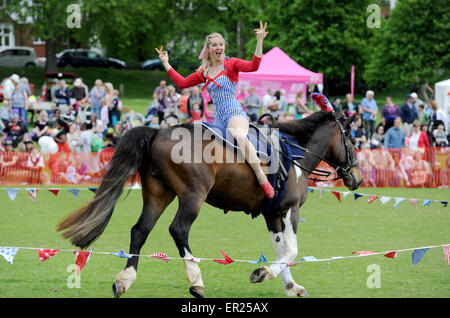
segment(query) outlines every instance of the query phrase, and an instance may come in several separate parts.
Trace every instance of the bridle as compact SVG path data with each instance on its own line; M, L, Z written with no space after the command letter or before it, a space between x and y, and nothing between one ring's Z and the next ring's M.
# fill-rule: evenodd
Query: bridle
M337 119L335 119L340 131L341 137L341 141L338 156L338 161L341 156L342 149L344 146L347 160L346 161L346 165L343 167L326 159L322 156L315 153L306 148L291 142L285 138L281 137L281 140L290 146L298 148L322 161L326 162L329 165L334 168L337 175L337 177L330 179L325 180L314 178L309 177L310 180L317 181L333 181L341 179L346 179L350 176L354 185L356 181L354 177L350 172L352 168L359 165L359 162L356 157L351 158L349 148L348 141L346 137L346 131L341 122ZM309 174L312 174L321 177L328 178L332 173L332 172L315 168L311 170L304 167L304 166L280 152L283 156L293 164ZM258 121L260 124L264 123L260 120L266 115L262 115Z

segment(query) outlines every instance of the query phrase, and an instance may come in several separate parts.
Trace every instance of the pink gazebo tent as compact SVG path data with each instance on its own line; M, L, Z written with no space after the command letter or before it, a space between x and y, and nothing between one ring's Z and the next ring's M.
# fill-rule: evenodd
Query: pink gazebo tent
M275 91L284 89L286 93L286 97L289 103L294 103L296 94L300 91L304 91L304 97L306 100L306 89L308 84L323 84L323 74L313 72L301 66L292 59L278 47L274 47L263 56L259 69L255 72L246 73L242 72L239 73L239 87L242 86L246 87L253 86L256 94L262 98L266 93L267 88L271 88Z

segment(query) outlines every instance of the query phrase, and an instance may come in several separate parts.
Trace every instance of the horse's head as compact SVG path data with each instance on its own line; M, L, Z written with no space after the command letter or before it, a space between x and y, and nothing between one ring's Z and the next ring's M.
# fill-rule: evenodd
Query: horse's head
M359 187L363 180L363 178L355 151L354 144L354 140L350 135L351 130L350 125L355 120L355 115L348 118L339 112L335 114L334 132L330 141L325 159L334 165L339 178L343 180L345 186L350 190L355 190Z

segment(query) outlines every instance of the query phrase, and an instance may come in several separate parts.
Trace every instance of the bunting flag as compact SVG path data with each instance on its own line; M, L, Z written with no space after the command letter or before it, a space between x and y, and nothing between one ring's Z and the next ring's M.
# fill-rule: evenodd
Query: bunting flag
M450 244L448 245L444 245L442 246L444 255L446 260L449 265L450 265Z
M87 189L91 191L91 192L96 193L97 189L98 188L90 187Z
M9 264L13 264L13 260L15 256L19 250L19 248L15 247L0 247L0 255L2 255Z
M125 253L123 249L121 249L120 252L116 253L112 253L112 254L121 258L125 258L128 259L132 257L132 255Z
M18 189L9 188L8 190L7 188L7 192L9 197L12 201L16 198L18 191Z
M334 194L335 195L339 202L341 202L341 198L340 193L341 192L331 191L333 195Z
M417 203L418 199L410 199L410 203L415 207L417 208Z
M364 195L358 193L354 193L354 199L355 201L362 196Z
M379 197L375 195L371 195L368 200L369 205L371 203Z
M59 189L47 189L56 196L58 195L59 191Z
M155 258L162 260L166 262L169 262L170 260L167 255L168 254L162 253L154 253L149 255L150 257Z
M219 263L225 265L231 264L231 263L235 261L229 257L224 251L220 250L220 251L223 255L225 259L223 260L217 259L213 259L214 262Z
M381 199L380 200L383 205L384 205L392 199L391 197L383 196L379 198Z
M315 262L319 260L316 257L312 256L306 256L302 258L301 263L306 262Z
M431 205L432 201L433 200L424 200L424 201L423 205L426 206L427 206Z
M346 191L344 192L343 193L343 198L345 199L346 196L351 193L350 191Z
M27 191L32 201L34 202L37 197L38 191L38 189L27 189Z
M43 262L48 259L54 256L60 250L56 249L44 249L41 248L37 249L38 253L39 253L40 261Z
M399 197L395 198L395 202L394 207L395 211L397 209L401 202L405 200L405 198L397 198Z
M416 267L415 266L423 257L428 250L428 248L422 248L420 249L415 249L412 254L412 267Z
M93 248L89 251L74 251L75 259L75 264L77 265L76 270L77 268L77 275L80 275L81 271L88 262L93 252Z
M377 254L375 253L377 252L369 251L356 251L352 252L352 254L365 255Z
M75 199L79 193L79 189L68 189L68 191L72 193L74 196Z
M262 251L261 252L260 251L261 255L258 261L249 261L249 263L254 264L256 264L264 262L268 263L268 261L264 255Z
M396 252L398 251L391 251L393 252L389 252L384 255L385 257L394 259L396 258L398 253Z

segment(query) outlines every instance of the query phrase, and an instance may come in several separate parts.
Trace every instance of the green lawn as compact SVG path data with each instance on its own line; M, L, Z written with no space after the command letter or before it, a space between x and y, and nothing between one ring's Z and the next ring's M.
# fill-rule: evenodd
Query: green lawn
M356 250L381 251L450 243L450 207L444 208L437 202L425 208L419 203L415 209L407 200L394 210L392 201L383 206L379 200L368 205L366 196L355 202L350 194L341 204L329 191L321 198L318 190L310 194L299 215L307 221L299 225L299 253L297 260L310 255L320 258L349 255ZM304 263L291 268L294 279L306 288L311 297L450 297L450 270L440 247L429 251L414 269L411 265L411 252L401 252L395 260L380 255L354 259L337 260L332 262ZM126 261L115 256L95 254L81 273L81 288L68 288L67 281L71 274L67 270L68 265L75 263L71 252L62 252L41 264L35 250L19 250L12 266L0 258L0 297L111 297L111 286L118 272L123 269ZM74 249L55 232L56 223L66 214L83 204L94 195L89 191L81 191L76 200L69 191L61 191L57 197L48 191L40 190L36 201L32 202L25 191L19 191L16 199L11 201L4 190L0 192L0 246L14 246ZM252 219L243 213L231 212L225 216L222 211L205 204L191 230L190 243L195 257L222 258L219 250L224 250L231 258L257 260L262 250L268 260L275 260L275 254L263 218ZM259 284L249 284L249 274L258 266L247 263L235 263L225 266L209 261L202 261L201 266L207 297L285 297L280 278ZM132 298L155 297L190 297L182 262L174 259L168 263L155 259L141 258L137 280L123 297ZM93 244L95 251L117 252L123 249L128 252L130 230L139 217L142 201L139 190L132 190L128 197L120 200L108 226L100 239ZM164 252L173 257L179 255L167 229L178 207L175 200L163 214L142 250L142 254ZM450 189L381 189L361 189L356 192L410 198L445 200L449 199ZM366 282L370 274L367 270L372 263L380 267L381 288L368 288Z

